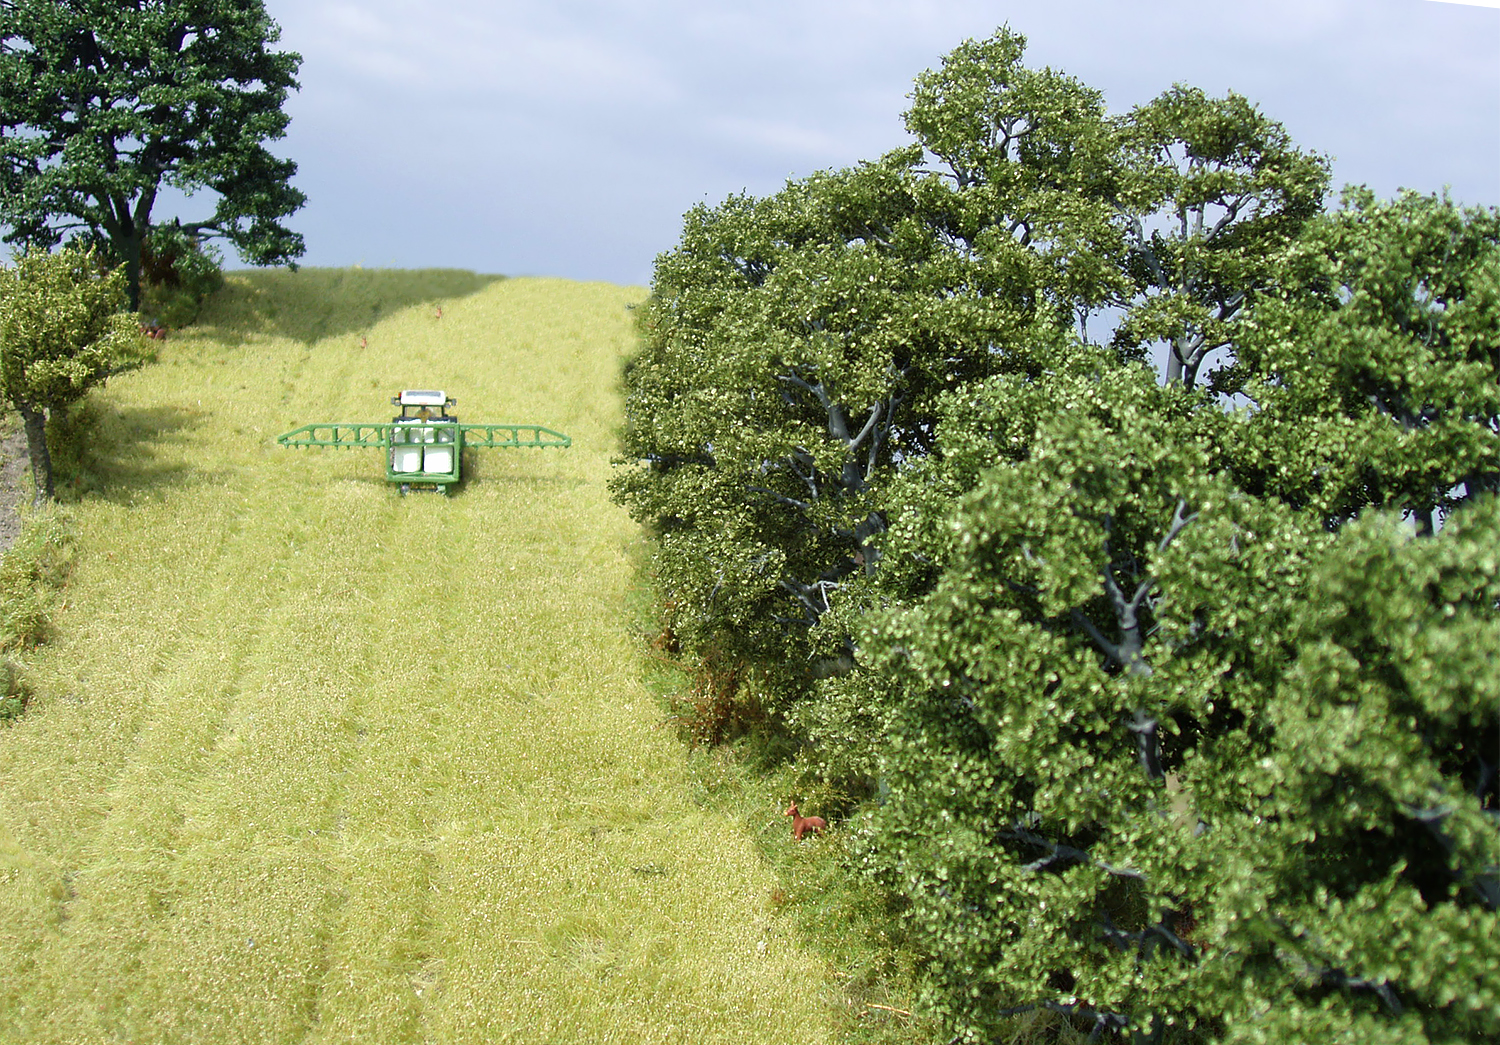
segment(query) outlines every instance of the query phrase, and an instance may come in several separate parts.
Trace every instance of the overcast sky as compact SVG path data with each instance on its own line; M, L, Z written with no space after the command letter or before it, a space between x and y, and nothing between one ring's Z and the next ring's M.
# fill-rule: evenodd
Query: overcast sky
M299 163L297 183L310 200L290 223L307 238L306 265L433 266L646 284L656 254L675 245L686 209L737 192L772 193L788 179L873 158L909 140L901 121L913 78L966 38L988 36L1004 22L1028 37L1027 64L1058 68L1103 91L1111 111L1124 111L1179 81L1219 94L1233 88L1285 125L1300 146L1333 156L1335 184L1364 183L1385 196L1404 186L1488 205L1500 204L1500 9L1424 0L795 0L265 0L283 33L279 48L301 53L300 90L290 101L291 130L272 150Z

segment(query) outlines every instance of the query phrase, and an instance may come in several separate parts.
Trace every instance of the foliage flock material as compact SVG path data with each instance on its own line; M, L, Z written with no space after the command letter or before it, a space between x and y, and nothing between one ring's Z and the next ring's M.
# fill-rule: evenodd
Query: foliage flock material
M139 305L143 248L152 229L152 213L160 188L211 189L218 199L211 217L179 227L188 238L223 236L252 264L289 263L304 253L302 237L281 224L306 198L289 183L297 165L271 156L262 143L282 137L289 120L282 110L301 57L268 49L280 34L259 0L13 0L0 6L0 222L10 227L6 242L52 247L71 231L104 247L125 266L131 307Z
M13 267L0 268L0 398L18 411L24 423L35 486L34 506L54 497L51 459L46 437L47 421L83 397L138 352L139 339L132 320L121 311L124 304L124 270L103 271L95 252L67 248L56 253L33 251L20 256Z
M929 1002L969 1041L1002 1035L1009 1013L1050 1008L1085 1029L1159 1040L1448 1042L1500 1034L1500 694L1494 669L1500 542L1500 214L1410 193L1384 203L1358 188L1326 215L1327 165L1237 95L1215 100L1182 85L1122 116L1107 116L1098 94L1057 72L1023 67L1024 39L1005 31L961 46L917 82L906 123L920 143L850 170L820 173L761 200L739 197L689 213L680 245L659 259L639 352L626 369L629 422L615 496L657 535L656 575L666 627L705 675L745 686L805 741L800 763L827 793L875 797L848 825L866 871L905 901L928 970ZM1153 345L1165 359L1160 376L1142 364Z

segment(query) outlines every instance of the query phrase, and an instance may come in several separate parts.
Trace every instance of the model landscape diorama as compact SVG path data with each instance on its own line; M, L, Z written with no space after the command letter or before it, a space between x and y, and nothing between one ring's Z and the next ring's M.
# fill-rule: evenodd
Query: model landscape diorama
M904 143L872 160L694 207L645 288L434 270L219 271L214 236L260 267L302 257L295 167L251 143L281 135L300 57L282 51L261 0L9 0L0 6L0 223L23 252L0 272L0 388L31 458L35 507L0 577L0 1042L644 1042L1230 1045L1289 1042L1410 1045L1500 1041L1500 431L1500 208L1349 185L1334 202L1331 165L1245 96L1178 84L1122 113L1069 74L1023 64L1026 39L1009 29L962 44L914 81ZM446 389L404 389L389 422L308 421L442 373L497 414L558 424L460 423ZM388 485L445 496L406 500L326 458L292 463L278 446L379 449ZM512 456L455 499L467 448L562 448L542 469ZM195 223L151 219L161 183L218 192L216 213Z

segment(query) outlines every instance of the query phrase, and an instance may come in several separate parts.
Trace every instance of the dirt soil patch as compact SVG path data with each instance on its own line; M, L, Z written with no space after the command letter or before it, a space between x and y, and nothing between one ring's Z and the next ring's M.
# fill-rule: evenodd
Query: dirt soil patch
M22 528L22 521L19 509L31 493L27 470L29 466L25 430L12 415L0 421L0 552L10 548Z

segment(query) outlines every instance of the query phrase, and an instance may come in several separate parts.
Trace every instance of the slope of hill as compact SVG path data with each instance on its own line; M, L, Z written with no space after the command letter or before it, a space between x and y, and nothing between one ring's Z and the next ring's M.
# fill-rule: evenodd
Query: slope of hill
M114 380L91 400L75 498L79 556L53 640L24 665L37 697L0 746L0 1042L813 1042L830 1037L835 995L770 902L774 883L740 824L694 805L676 744L638 680L637 655L621 627L633 528L603 489L620 414L615 382L639 289L443 272L306 271L236 274L196 327L164 342L157 364ZM465 421L533 421L571 434L570 451L474 451L455 497L400 496L384 482L378 451L288 451L273 437L308 420L386 420L399 387L445 388ZM792 984L811 1004L784 1004Z

